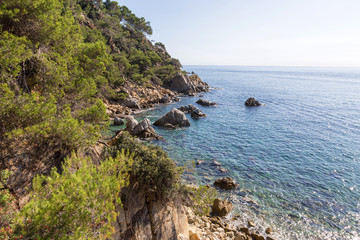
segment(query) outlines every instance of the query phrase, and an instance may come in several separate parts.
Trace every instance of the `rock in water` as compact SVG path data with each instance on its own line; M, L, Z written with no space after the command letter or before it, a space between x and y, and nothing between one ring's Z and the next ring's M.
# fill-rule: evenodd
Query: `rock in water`
M171 103L171 98L168 96L166 95L162 97L159 101L159 103Z
M172 79L167 86L171 90L180 93L193 94L199 92L204 92L209 90L209 87L207 83L202 81L199 76L195 74L190 76L190 77L182 73L180 73Z
M207 101L209 100L200 99L195 103L197 103L203 106L214 106L217 104L215 102Z
M189 78L188 76L181 73L180 73L171 80L169 84L169 89L173 91L175 91L179 93L185 93L190 92L195 90L191 83Z
M245 105L251 107L256 106L260 106L264 104L262 104L254 98L248 98L245 103Z
M125 118L126 122L126 126L125 130L131 132L135 127L136 126L138 125L138 121L132 116L126 116Z
M145 119L135 126L133 130L131 132L132 135L137 135L144 131L148 128L151 127L151 121L149 119L145 118Z
M214 214L221 217L225 216L229 213L230 213L233 207L232 203L228 201L219 199L217 198L216 200L215 198L212 208L213 215Z
M232 178L228 177L224 177L224 178L217 179L214 183L215 186L221 189L230 190L236 188L238 186Z
M203 118L207 116L207 115L203 113L198 109L195 110L191 112L191 117L195 119Z
M125 123L123 119L116 117L114 119L114 126L120 126L124 124Z
M190 104L186 106L180 106L182 107L178 108L179 110L185 113L191 113L191 117L195 119L197 119L202 118L207 116L206 114L202 113L200 109L197 108L191 104Z
M190 126L190 123L183 112L175 108L173 109L165 115L163 116L154 123L155 126L174 127L185 127Z

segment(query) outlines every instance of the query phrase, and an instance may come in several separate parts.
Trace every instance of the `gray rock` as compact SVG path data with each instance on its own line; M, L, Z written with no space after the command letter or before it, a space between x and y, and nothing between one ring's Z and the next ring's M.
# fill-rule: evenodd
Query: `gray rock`
M179 108L178 109L185 113L190 113L196 110L200 110L191 104L188 105L184 106L182 106Z
M136 126L138 125L138 121L132 116L128 115L130 116L126 116L125 118L126 122L126 126L125 130L131 132L135 127Z
M195 119L203 118L207 116L207 115L203 113L198 109L195 110L191 112L191 117Z
M141 108L136 99L134 98L129 98L124 100L120 103L124 106L130 108L139 109Z
M165 115L163 116L154 123L155 126L174 127L185 127L190 126L190 123L183 112L175 108L173 109Z
M114 126L120 126L125 124L124 120L120 118L116 117L114 119Z
M207 101L209 100L200 99L195 103L197 103L203 106L214 106L217 104L215 102Z
M221 189L230 190L236 188L238 186L232 178L228 177L224 177L224 178L217 179L214 183L215 186Z
M161 103L165 103L163 104L170 103L171 103L171 98L168 96L166 95L162 97L159 101Z
M245 103L245 105L251 107L256 106L260 106L264 104L262 104L254 98L248 98Z
M180 72L179 74L172 79L168 85L167 85L169 89L175 91L179 93L186 93L192 96L196 95L193 93L201 92L205 92L209 90L209 87L207 83L202 81L196 74L189 76L184 74Z
M188 92L193 91L195 90L188 76L183 74L184 73L180 73L170 81L169 85L169 89L173 91L175 91L179 93L184 93Z
M213 214L221 217L225 216L229 213L230 213L233 207L233 204L230 202L225 200L217 199L219 198L215 199L212 208L212 212Z
M132 135L136 135L140 134L140 133L145 131L147 128L151 127L151 121L149 119L145 118L145 119L141 121L141 122L137 124L131 132Z

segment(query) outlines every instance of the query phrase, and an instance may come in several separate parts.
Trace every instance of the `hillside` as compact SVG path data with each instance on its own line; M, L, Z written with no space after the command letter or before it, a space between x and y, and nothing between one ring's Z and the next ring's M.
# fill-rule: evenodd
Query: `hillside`
M143 18L138 17L127 8L109 0L102 2L90 0L25 0L21 1L3 0L0 6L0 191L0 239L52 239L85 238L102 239L112 237L126 239L129 233L138 236L144 227L149 234L179 234L179 218L187 226L186 217L184 211L171 218L177 223L173 233L164 229L155 231L155 225L163 224L164 207L172 208L176 213L181 205L174 205L172 195L180 190L179 180L181 171L162 149L143 143L125 134L112 141L111 146L104 142L102 134L109 126L109 119L120 114L130 114L138 109L151 107L161 102L169 102L179 94L189 94L207 90L208 86L195 75L190 77L182 71L179 60L172 58L162 43L153 43L147 38L153 33L150 24ZM120 222L114 227L115 218L126 212L125 225ZM131 206L134 193L140 194L138 201L144 206ZM144 219L134 217L144 211ZM120 208L122 202L129 205ZM114 230L120 235L115 237ZM135 219L128 219L132 214Z

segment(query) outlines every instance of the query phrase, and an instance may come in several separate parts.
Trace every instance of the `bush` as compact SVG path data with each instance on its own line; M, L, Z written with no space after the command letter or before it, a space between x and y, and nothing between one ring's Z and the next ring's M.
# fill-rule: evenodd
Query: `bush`
M0 172L0 239L20 239L23 237L19 235L14 233L13 224L13 220L16 214L15 200L14 196L10 193L8 189L5 189L4 183L8 178L10 174L10 172L6 170L4 170Z
M201 185L198 187L193 187L183 186L183 194L190 197L191 205L192 208L195 214L200 216L205 215L209 215L211 211L211 207L215 198L217 197L217 192L215 188L207 186Z
M117 140L116 145L109 150L108 154L114 156L118 150L125 150L130 152L134 157L134 163L132 167L132 174L140 183L143 186L150 191L155 191L159 193L169 193L177 187L180 177L180 170L164 150L157 146L143 143L139 140L133 137L128 132L123 132Z
M121 203L119 196L121 188L128 184L128 170L132 162L132 156L123 152L114 158L111 157L104 161L98 166L94 165L89 157L82 158L73 153L62 165L63 173L59 174L56 168L53 169L50 176L38 176L34 178L33 185L33 190L30 195L31 199L24 207L17 220L19 227L23 233L27 237L31 239L80 239L89 238L104 239L112 234L114 230L112 224L115 220L117 215L116 210L116 205Z

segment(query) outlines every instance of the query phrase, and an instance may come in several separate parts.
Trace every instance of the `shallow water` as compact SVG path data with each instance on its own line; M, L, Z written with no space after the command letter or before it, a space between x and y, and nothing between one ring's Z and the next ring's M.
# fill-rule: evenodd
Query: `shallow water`
M204 98L218 103L217 107L204 107L195 103L198 97L186 97L177 103L163 106L148 112L142 113L139 118L147 117L154 121L173 108L192 103L208 115L206 119L194 120L187 115L191 122L190 128L171 130L155 127L157 132L167 140L154 143L163 147L179 165L189 164L198 159L206 160L204 164L195 167L195 171L185 175L186 181L201 184L211 184L213 180L221 176L230 176L240 183L240 188L230 194L223 193L234 202L244 222L250 218L265 226L272 226L278 239L359 239L360 235L360 79L360 69L324 68L256 67L185 66L185 70L194 71L212 87L220 88L204 94ZM244 103L248 97L254 97L266 105L256 108L245 107ZM223 173L210 163L215 159L229 172Z

